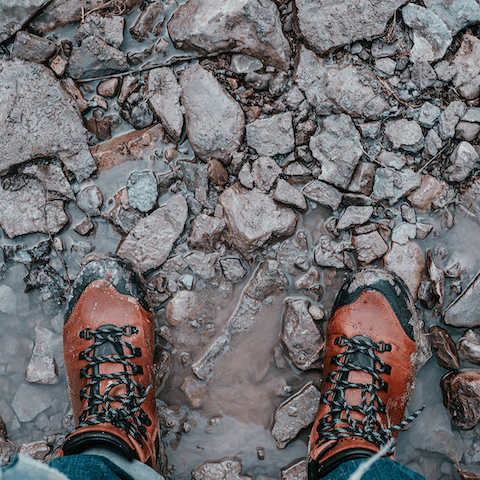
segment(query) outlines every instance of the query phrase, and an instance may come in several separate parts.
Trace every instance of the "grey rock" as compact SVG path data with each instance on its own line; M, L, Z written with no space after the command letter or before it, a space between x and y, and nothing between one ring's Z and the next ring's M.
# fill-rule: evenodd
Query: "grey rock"
M294 233L299 217L297 213L289 207L278 205L269 197L256 189L250 191L237 183L231 187L227 188L221 196L219 202L224 209L226 218L228 231L227 238L238 250L248 258L252 257L257 249L268 243L271 243L290 236Z
M461 119L461 121L465 122L469 122L480 123L480 107L468 107L464 115Z
M123 42L124 36L124 32L125 20L123 16L113 15L102 16L98 13L93 13L85 17L85 19L79 26L74 35L74 38L79 46L84 39L90 36L95 36L104 41L109 45L115 48L119 49Z
M74 100L64 91L52 72L44 66L20 61L0 61L0 148L2 152L0 167L0 174L5 174L9 168L35 158L59 158L67 168L80 180L84 180L96 169L96 165L88 149L86 131ZM9 87L16 84L16 88Z
M440 116L439 123L439 134L441 139L444 140L454 137L455 129L461 118L465 115L466 111L466 107L464 103L460 101L454 101L449 104L445 110Z
M166 311L166 316L168 324L172 326L178 326L188 321L199 321L201 314L201 299L197 292L185 290L182 290L177 292L169 302Z
M418 298L418 290L424 274L426 270L425 260L421 249L415 241L408 241L402 245L392 242L391 248L382 260L385 267L393 271L403 279L410 291L415 303ZM415 225L412 226L415 231Z
M0 44L11 37L18 31L39 11L45 6L49 4L52 0L21 0L23 1L13 3L9 2L3 2L0 6Z
M222 271L223 275L228 282L237 283L244 278L247 273L247 271L243 266L241 262L238 258L224 258L219 261Z
M305 101L305 98L303 94L300 90L295 84L288 92L285 99L287 105L290 109L295 110L299 108L303 101Z
M416 230L417 228L416 234L416 238L420 240L425 240L429 234L433 229L433 225L431 224L421 222L417 222L416 225Z
M468 122L461 121L456 125L455 137L468 142L474 141L477 137L477 136L480 131L480 124Z
M221 219L204 214L199 214L193 221L190 228L190 234L188 240L188 245L191 249L210 250L214 250L216 244L219 240L226 226L226 222L223 218Z
M430 129L425 139L425 145L424 152L427 156L434 157L440 151L443 146L443 143L440 137L434 129Z
M478 4L475 0L454 0L447 2L440 0L425 0L424 5L430 10L437 14L437 16L443 20L452 34L452 36L456 35L460 30L469 25L480 23L480 8Z
M455 66L451 64L449 60L444 60L437 63L434 68L438 79L444 82L448 82L452 80L456 74L456 70Z
M140 219L145 216L139 211L131 207L128 200L128 193L126 188L115 194L115 206L108 213L107 218L113 225L119 229L121 234L128 234L134 227Z
M185 260L194 274L201 278L205 280L210 280L216 277L215 267L217 263L218 257L218 253L213 253L207 254L203 252L194 252L185 257Z
M440 367L450 370L456 370L460 369L460 362L457 349L455 344L448 332L443 328L438 326L432 325L429 329L430 338L437 362Z
M417 230L415 225L407 222L405 222L398 225L393 229L392 234L392 242L396 243L400 245L404 245L408 243L409 240L415 238Z
M14 292L11 288L6 285L0 285L0 312L11 315L15 313L17 305L16 296Z
M379 135L381 123L378 121L374 122L367 122L358 124L357 126L361 133L362 137L367 138L375 138Z
M404 169L401 171L397 171L393 169L380 167L376 170L374 188L371 197L374 201L388 200L391 205L395 204L399 199L406 196L415 189L419 187L421 183L421 175L418 173L410 169Z
M320 402L320 391L310 382L280 406L275 413L274 422L271 432L276 441L277 448L284 449L288 443L295 438L302 429L307 427L314 421Z
M12 407L20 422L30 422L40 413L44 411L52 405L52 398L49 394L35 386L22 383L15 394L12 404Z
M422 90L433 86L437 79L436 75L434 70L428 62L419 60L413 65L411 73L411 80Z
M323 356L324 339L322 334L314 320L309 312L310 302L302 299L287 299L284 303L284 309L282 319L282 327L281 340L285 348L288 357L295 366L301 370L305 370L321 367Z
M402 217L405 221L413 224L416 223L416 215L415 210L407 203L405 203L401 205L401 213Z
M254 186L254 181L253 177L251 173L251 166L249 162L247 161L242 167L238 175L239 182L244 186L247 188L252 189Z
M308 464L307 459L303 459L298 462L281 470L281 480L308 480Z
M354 117L361 117L371 120L378 120L384 113L389 111L390 107L384 96L377 93L376 87L380 85L371 70L366 66L361 69L351 64L346 64L327 65L325 59L319 57L302 45L300 45L294 73L294 79L296 84L305 95L307 100L315 109L318 115L328 115L332 113L344 113Z
M245 77L245 84L250 87L256 90L261 91L268 90L270 82L272 79L272 74L260 74L256 72L249 72ZM254 59L257 61L259 60Z
M142 212L148 212L156 205L158 193L156 176L150 171L146 171L142 172L134 172L128 177L127 186L130 207L136 208Z
M370 263L374 260L383 256L388 250L388 246L378 232L378 230L367 234L353 236L352 241L355 248L356 255L358 260L362 265L366 265Z
M288 76L286 72L282 71L277 73L269 83L269 92L272 96L277 97L281 95L285 90L287 86Z
M382 35L390 18L394 15L396 9L405 4L407 0L393 0L383 1L379 0L354 2L350 0L335 3L325 2L317 3L306 0L295 0L294 16L296 28L302 38L311 49L322 55L334 48L349 44L359 40L371 40Z
M182 103L186 112L186 125L188 138L196 155L206 162L213 157L228 164L232 156L237 150L243 135L244 127L244 114L238 103L224 90L212 74L204 69L199 64L186 69L180 77L180 83L182 90Z
M16 35L12 53L12 59L18 59L38 63L43 63L50 59L55 53L57 49L57 45L53 42L45 38L39 37L28 32L20 31Z
M230 68L234 73L241 74L247 74L258 70L263 68L263 65L261 61L255 58L248 55L241 54L237 54L232 56Z
M184 228L187 217L188 209L185 199L180 193L172 198L163 206L157 209L147 217L140 220L128 235L117 251L117 254L134 262L142 273L162 265L168 257L174 243L182 232Z
M35 344L30 361L27 367L25 375L27 381L33 383L49 385L58 383L59 379L59 374L57 365L53 355L55 350L61 349L62 343L62 338L58 335L45 328L36 325L35 330Z
M402 152L394 152L382 149L380 153L377 158L377 162L381 164L386 167L391 167L397 170L401 170L405 166L406 162L406 155Z
M204 401L208 396L207 389L204 382L199 381L192 376L187 376L184 381L184 382L180 388L184 393L187 397L192 407L197 409L202 407Z
M292 180L304 180L312 176L312 171L301 162L291 162L284 168L283 173L286 176L293 177Z
M390 58L378 58L375 62L375 69L381 74L386 74L383 76L392 76L395 72L397 62Z
M463 335L458 342L458 351L463 358L467 361L474 364L480 364L480 345L478 335L475 330L471 329L465 331Z
M349 183L356 166L363 153L360 136L352 120L348 115L342 114L329 116L324 119L322 127L318 129L315 135L311 137L309 145L313 155L320 163L322 168L321 174L318 178L341 188L346 188Z
M152 125L154 121L154 116L152 111L149 106L140 93L133 93L124 103L119 113L122 118L129 123L136 129L144 129Z
M263 301L268 297L277 294L280 290L285 289L288 285L288 281L285 275L280 268L278 262L274 260L265 260L257 270L244 291L244 294L249 297L259 301Z
M402 15L406 24L413 29L414 39L414 45L410 53L410 59L414 64L418 61L425 61L430 62L441 59L444 55L451 42L452 38L451 33L442 19L437 16L434 12L415 4L409 4L402 9Z
M214 461L207 461L192 470L192 480L252 480L253 477L246 475L241 475L242 467L242 463L238 460L229 458L229 459Z
M371 48L371 54L373 58L395 57L409 52L412 48L413 44L410 38L409 32L402 29L398 23L390 27L392 30L388 30L392 32L392 38L385 38L391 35L373 40ZM395 38L393 42L389 41Z
M97 87L97 92L100 96L105 97L112 97L116 95L120 81L120 79L118 78L110 78L110 79L100 82Z
M135 23L129 30L133 38L140 42L144 41L149 38L149 34L154 33L154 35L159 35L165 19L164 10L164 6L161 2L153 1L148 3L146 7L142 10Z
M450 157L451 164L452 165L445 170L444 175L446 179L452 182L461 182L469 175L480 159L479 155L473 146L469 142L462 141L457 146Z
M334 242L326 235L322 235L318 238L319 242L315 247L314 254L315 263L320 266L325 267L330 267L340 269L345 268L344 255L345 250L351 250L351 244L345 242L341 243Z
M103 195L99 188L94 185L90 185L82 190L77 196L76 203L78 207L85 213L90 216L99 216L101 213L100 209L103 204Z
M43 185L37 180L33 178L27 179L23 183L20 188L14 189L7 189L6 185L0 186L0 224L7 237L12 238L31 233L57 234L62 228L66 226L69 220L64 208L64 201L56 199L50 199Z
M421 126L423 126L427 128L431 128L434 124L440 115L441 111L439 107L434 105L429 102L424 102L421 107L419 111L418 122Z
M353 226L362 225L366 223L370 218L373 213L373 206L349 206L344 212L340 218L337 224L337 230L347 230Z
M460 94L465 98L469 100L476 98L480 92L480 40L473 35L466 33L451 65L455 70L456 74L453 80L454 85Z
M165 128L166 132L171 136L174 141L179 141L183 127L183 110L180 104L181 89L173 72L171 69L165 67L151 70L148 75L146 98L150 107L161 122Z
M480 290L480 279L478 274L462 293L446 308L444 315L443 320L446 325L467 328L475 328L480 326L480 319L476 313L476 309L480 304L479 294Z
M375 164L368 162L359 162L355 170L349 185L348 186L348 191L350 192L362 194L368 196L372 193L373 189L375 174L377 166Z
M406 151L417 153L424 147L424 139L422 130L418 123L413 120L402 119L389 122L385 128L385 133L388 138L393 144L393 148L398 149L400 148Z
M122 51L112 47L102 40L94 36L84 38L80 47L74 47L68 63L68 74L74 79L83 79L106 76L115 73L125 72L128 68L125 55Z
M75 198L71 187L60 165L54 162L39 162L25 167L21 170L23 174L34 177L41 182L46 190L59 193L72 201Z
M259 119L251 123L246 126L246 132L247 144L256 150L258 154L270 156L289 153L293 150L295 144L294 139L294 135L292 123L292 116L291 112L286 112L262 119Z
M305 197L314 202L331 207L335 211L339 206L341 202L343 197L342 193L335 188L323 182L318 180L314 180L305 186L302 192Z
M228 0L220 4L214 0L191 0L178 8L168 23L168 32L176 47L185 50L193 50L203 53L211 53L223 50L239 48L244 54L253 56L259 59L266 65L271 65L281 70L286 70L289 66L291 51L287 40L283 34L278 10L273 1L245 0L239 2L235 0Z
M459 428L463 430L471 429L477 425L480 420L480 370L469 369L447 373L440 381L443 397L443 403L450 413L453 423Z
M255 160L252 166L251 173L256 187L261 191L265 193L269 192L282 172L276 161L269 157L263 156Z
M286 205L294 207L304 212L307 208L307 204L304 195L288 182L280 178L277 183L274 193L273 198L277 201Z
M29 24L33 31L45 34L54 30L68 26L81 21L85 13L102 6L105 4L104 0L77 0L73 2L70 0L54 0L49 3L47 7L42 10ZM124 0L122 3L125 8L123 12L126 16L136 6L141 4L141 0Z

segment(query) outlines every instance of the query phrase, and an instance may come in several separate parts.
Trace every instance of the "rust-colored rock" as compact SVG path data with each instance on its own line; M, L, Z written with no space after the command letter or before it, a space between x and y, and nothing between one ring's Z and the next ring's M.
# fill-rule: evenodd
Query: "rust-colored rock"
M448 370L458 370L460 367L458 352L454 342L447 331L443 328L438 326L432 325L429 330L432 346L437 362L439 366Z
M480 370L472 370L474 369L448 373L442 378L440 383L443 396L443 402L450 413L453 423L459 428L463 430L467 430L476 426L480 420Z

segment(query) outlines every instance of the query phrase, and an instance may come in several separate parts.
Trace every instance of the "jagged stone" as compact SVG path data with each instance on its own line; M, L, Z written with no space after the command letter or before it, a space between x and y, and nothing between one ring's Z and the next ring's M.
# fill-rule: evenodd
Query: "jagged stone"
M12 53L12 59L18 59L38 63L43 63L49 60L57 51L57 45L49 39L43 38L24 31L19 31L16 35Z
M226 222L223 218L221 219L209 216L205 214L199 214L193 221L190 228L190 235L188 239L188 244L191 249L214 250L216 242L219 240L226 226Z
M225 91L212 74L199 65L195 65L186 69L180 77L180 83L182 90L182 104L186 112L186 122L187 134L191 145L196 155L206 162L213 157L228 165L232 156L237 150L243 135L245 121L243 112L238 103Z
M294 149L294 135L292 123L292 116L291 112L286 112L281 114L271 116L264 119L259 119L247 125L246 130L247 144L256 150L258 154L270 156L289 153Z
M445 170L444 175L446 179L452 182L460 182L464 180L478 164L480 158L474 147L469 142L462 141L457 146L450 157L451 164L452 165Z
M278 165L272 158L263 156L255 160L252 166L251 173L256 187L261 191L265 193L268 193L275 183L277 179L282 172L281 168Z
M273 196L274 200L279 202L296 208L304 212L307 208L307 204L304 195L288 182L280 178L277 182L276 188Z
M367 234L353 236L352 242L355 247L356 257L361 264L366 265L370 263L374 260L383 256L388 250L388 246L378 232L378 230Z
M356 226L365 224L370 218L373 213L373 206L349 206L344 212L340 218L336 226L337 230L345 230L351 228L352 226Z
M463 102L459 101L454 101L449 104L445 110L440 116L439 123L439 134L441 139L444 140L454 137L455 129L461 118L465 115L466 111L466 106Z
M480 8L478 4L475 0L453 0L446 2L443 0L425 0L424 3L428 10L433 11L440 18L444 21L448 28L452 32L452 36L456 35L460 30L469 25L480 23Z
M82 190L77 196L76 203L78 207L85 213L90 216L99 216L101 213L100 207L101 208L103 204L103 195L101 191L98 187L94 185L90 185Z
M116 15L111 15L103 16L98 13L93 13L85 17L85 19L79 26L74 36L74 38L79 46L84 39L92 35L104 41L109 45L115 48L119 49L123 42L124 37L123 30L124 32L125 21L124 17Z
M325 59L319 57L302 45L300 45L294 73L294 79L296 84L305 95L307 100L315 109L318 115L328 115L332 113L344 113L354 117L363 117L367 119L374 120L381 118L383 114L389 111L390 107L385 98L373 89L379 84L370 68L365 66L362 70L351 64L345 64L327 65Z
M477 313L480 307L480 277L478 274L471 283L467 287L447 308L444 313L443 321L447 325L456 327L471 328L480 327L480 318Z
M224 208L228 230L227 237L234 246L248 258L254 255L256 250L264 245L290 236L294 233L299 217L297 213L290 208L276 204L270 197L262 193L258 189L249 190L237 183L224 191L219 202Z
M388 123L385 129L385 133L388 138L393 144L393 148L398 149L400 148L404 150L416 153L422 149L424 145L424 137L421 128L418 123L412 120L400 119Z
M318 180L314 180L305 186L302 192L305 197L314 202L331 207L335 211L339 206L342 200L343 194L334 187L323 182Z
M142 273L162 265L168 257L174 243L182 232L184 228L187 217L188 209L185 199L180 193L172 198L163 206L155 210L147 217L140 220L128 235L118 250L117 254L134 262Z
M231 0L225 1L220 4L214 0L191 0L178 8L168 23L168 32L176 47L186 50L194 50L203 53L212 53L222 50L239 48L244 54L253 56L259 59L266 65L270 65L285 71L289 66L291 51L288 42L283 33L278 10L273 1L269 0Z
M165 20L164 6L161 2L153 1L148 3L146 7L142 10L135 23L129 30L133 38L138 41L141 42L145 41L152 32L156 36L160 34L161 29Z
M9 168L35 158L59 158L67 168L80 180L86 179L96 169L96 165L88 149L86 131L74 100L64 91L52 72L46 66L20 61L0 61L0 148L2 155L0 166L0 174L5 174ZM16 89L6 88L15 83Z
M192 470L192 480L253 480L253 477L246 475L241 475L242 467L242 463L237 459L232 459L228 459L215 461L207 461Z
M437 362L440 367L450 370L456 370L460 369L460 362L457 349L454 342L447 331L443 328L438 326L432 325L429 329L430 338Z
M395 204L400 199L407 195L421 185L421 175L418 173L410 169L404 169L400 172L390 168L382 168L384 167L376 169L374 188L371 197L374 201L388 200L391 205Z
M154 174L150 171L143 172L134 172L128 177L127 185L129 204L142 212L149 212L156 205L158 193L157 182Z

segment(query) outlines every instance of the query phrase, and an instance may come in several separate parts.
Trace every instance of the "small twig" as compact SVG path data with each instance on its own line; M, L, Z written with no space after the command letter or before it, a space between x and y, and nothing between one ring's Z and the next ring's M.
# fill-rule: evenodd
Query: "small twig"
M441 149L437 154L418 170L418 173L420 173L427 167L436 159L450 146L450 142L448 142L446 146Z
M419 108L422 106L420 105L413 105L401 99L398 95L388 84L388 83L383 80L377 76L376 75L377 80L388 90L390 94L394 96L395 99L403 105L409 107L415 108Z
M135 70L130 70L126 72L118 73L100 77L94 77L86 79L80 79L76 81L82 83L100 80L105 80L111 78L123 77L127 75L140 73L145 71L149 71L158 68L172 66L183 62L187 62L195 60L201 60L218 56L222 54L234 54L239 52L239 49L234 49L232 50L223 51L190 57L187 56L183 57L172 57L169 61L155 65L142 68Z
M369 155L365 150L363 146L361 146L361 148L364 154L373 162L378 164L379 166L383 167L386 165L384 165L380 162L374 158Z

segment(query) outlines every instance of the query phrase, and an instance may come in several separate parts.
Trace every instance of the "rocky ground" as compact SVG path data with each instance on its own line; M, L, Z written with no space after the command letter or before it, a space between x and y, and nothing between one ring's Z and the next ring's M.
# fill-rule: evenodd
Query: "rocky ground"
M371 1L239 0L140 1L136 0L26 0L12 10L7 1L0 0L0 225L3 230L0 296L0 416L0 448L5 461L14 450L48 461L73 426L63 367L61 338L63 303L84 256L113 252L134 261L148 282L156 313L158 340L156 359L158 406L165 450L164 473L169 478L218 479L306 478L306 438L318 405L325 326L336 293L347 271L375 262L393 269L406 281L417 303L425 340L420 353L423 366L410 410L424 404L428 407L400 439L397 458L429 479L480 478L480 339L479 334L480 248L480 8L476 0Z

